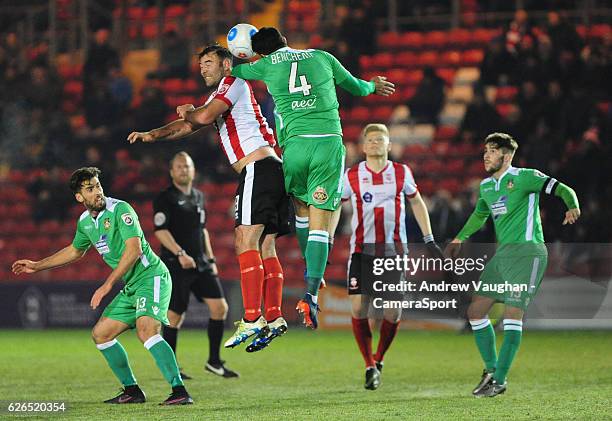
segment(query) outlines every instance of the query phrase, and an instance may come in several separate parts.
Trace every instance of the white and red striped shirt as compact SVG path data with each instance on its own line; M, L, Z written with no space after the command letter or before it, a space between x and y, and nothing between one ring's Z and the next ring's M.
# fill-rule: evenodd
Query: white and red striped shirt
M208 97L206 104L210 103L214 98L226 103L230 107L227 111L217 118L214 124L220 136L222 147L231 165L257 149L266 146L274 146L276 142L273 133L262 114L249 83L243 79L227 76L222 79L217 89Z
M405 222L405 194L410 198L415 196L418 191L412 172L407 165L389 161L383 170L377 173L368 168L364 160L346 171L344 178L342 200L351 199L353 210L352 219L351 254L364 252L364 244L391 245L407 243L407 238Z

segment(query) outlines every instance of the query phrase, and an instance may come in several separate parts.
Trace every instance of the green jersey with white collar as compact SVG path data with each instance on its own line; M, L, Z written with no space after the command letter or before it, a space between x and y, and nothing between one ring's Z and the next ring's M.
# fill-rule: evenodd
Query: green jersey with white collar
M490 215L493 219L497 241L500 245L529 243L534 244L544 244L544 239L539 209L539 195L543 188L548 195L552 193L557 180L549 177L537 170L533 169L509 167L497 180L492 177L484 179L480 184L479 196L474 213L482 218ZM470 236L465 227L456 237L462 241Z
M98 214L94 219L87 210L80 215L72 245L79 250L87 250L92 244L106 263L114 270L117 266L125 249L125 241L129 238L138 237L143 251L138 260L124 276L125 283L129 286L135 281L154 273L159 273L167 270L157 255L153 252L142 231L137 214L127 202L107 197L105 209Z

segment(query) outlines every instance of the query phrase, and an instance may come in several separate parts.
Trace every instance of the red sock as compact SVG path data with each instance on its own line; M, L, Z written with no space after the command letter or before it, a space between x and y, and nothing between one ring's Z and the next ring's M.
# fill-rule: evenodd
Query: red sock
M353 332L359 348L364 360L366 367L371 367L376 366L372 355L372 334L370 329L369 322L367 318L363 319L352 318L352 324Z
M249 250L240 254L238 257L241 275L241 286L243 301L243 305L245 309L244 319L248 321L255 321L261 314L261 306L264 271L260 254L257 250Z
M399 325L399 321L394 323L390 322L383 318L380 329L380 336L376 354L375 353L374 359L379 362L383 362L384 355L390 346L397 332Z
M282 316L281 310L283 281L284 277L282 267L277 257L271 257L263 260L264 272L263 299L264 303L265 315L266 320L270 322L277 318Z

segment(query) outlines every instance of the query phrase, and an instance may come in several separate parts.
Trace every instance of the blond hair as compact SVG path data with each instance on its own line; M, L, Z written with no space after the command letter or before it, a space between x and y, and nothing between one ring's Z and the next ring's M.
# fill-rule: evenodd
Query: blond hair
M369 133L374 132L382 132L388 139L389 137L389 131L386 125L381 123L371 123L367 125L366 125L362 132L362 137L365 138Z

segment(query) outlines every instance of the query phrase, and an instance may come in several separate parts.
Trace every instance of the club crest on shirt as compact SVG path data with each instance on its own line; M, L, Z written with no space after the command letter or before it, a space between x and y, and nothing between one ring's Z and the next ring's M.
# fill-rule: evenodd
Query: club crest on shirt
M132 215L129 213L125 213L121 215L121 218L126 225L133 225L134 220L133 219Z
M327 201L329 197L327 192L325 188L321 186L318 186L313 193L312 196L313 201L318 204L323 204Z
M217 92L220 95L222 95L226 93L230 87L230 85L225 83L224 82L219 88Z
M362 196L363 201L367 203L371 203L373 198L373 195L369 192L365 192Z
M103 223L104 227L106 230L110 229L111 224L110 219L111 218L106 218Z
M509 189L513 189L514 185L513 180L509 180L507 184L507 188Z

